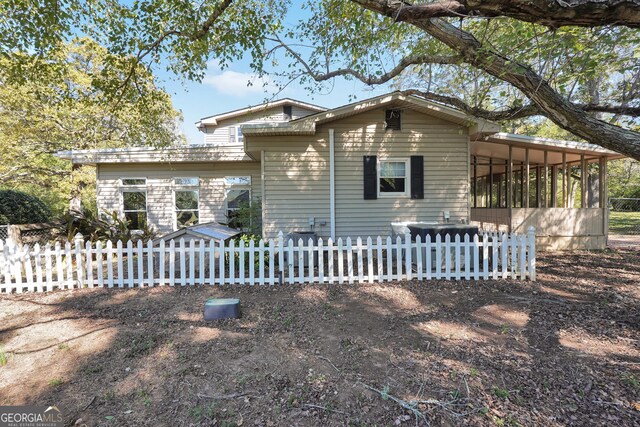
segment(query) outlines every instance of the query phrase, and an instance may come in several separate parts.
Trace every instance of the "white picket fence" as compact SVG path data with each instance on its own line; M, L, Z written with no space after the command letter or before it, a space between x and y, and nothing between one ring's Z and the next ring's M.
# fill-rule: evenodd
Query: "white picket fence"
M409 234L394 240L390 237L329 240L285 242L281 232L276 240L245 243L241 241L218 242L201 240L136 243L84 242L79 234L74 243L27 247L0 241L0 292L45 291L86 287L122 288L206 284L212 285L233 284L264 285L304 283L344 283L404 280L460 279L536 279L535 260L535 232L532 227L526 235L493 233L442 239L439 234L433 242L429 237L423 243L419 237L413 242Z

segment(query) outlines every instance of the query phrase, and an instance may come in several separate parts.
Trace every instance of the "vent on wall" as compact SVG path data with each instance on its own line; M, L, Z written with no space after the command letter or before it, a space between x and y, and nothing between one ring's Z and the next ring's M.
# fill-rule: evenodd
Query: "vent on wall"
M283 112L284 118L287 122L288 121L292 120L292 106L290 105L286 105L284 106L283 107Z
M385 111L385 130L401 130L401 110L395 109L389 109Z

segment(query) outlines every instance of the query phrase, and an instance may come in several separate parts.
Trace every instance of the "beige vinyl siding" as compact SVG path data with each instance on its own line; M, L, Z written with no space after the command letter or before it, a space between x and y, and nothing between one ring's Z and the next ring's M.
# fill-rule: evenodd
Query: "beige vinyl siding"
M252 162L219 163L202 163L169 165L165 164L138 164L134 165L120 164L107 164L99 165L97 171L97 201L99 210L108 212L115 211L122 212L122 200L120 180L123 177L145 177L147 181L146 189L147 193L147 212L149 222L157 228L160 233L172 232L175 224L173 189L173 177L200 177L199 198L200 222L226 222L225 204L226 190L224 176L252 176L252 198L256 201L260 198L261 188L260 163Z
M240 126L246 124L255 124L270 123L285 122L283 111L283 107L279 106L245 116L240 116L220 121L217 126L209 126L205 127L204 144L226 144L230 149L235 148L242 150L242 144L229 145L229 127L234 126ZM292 108L292 119L300 118L314 113L313 111L294 106Z
M286 233L296 230L310 230L309 217L315 218L315 230L321 237L329 237L330 230L329 205L329 153L326 139L317 140L311 145L310 136L261 138L261 143L270 148L263 156L265 178L265 203L263 203L263 235L267 237L275 237L280 230Z
M389 235L390 221L442 221L444 210L450 211L451 221L468 220L468 134L466 128L411 110L402 110L402 131L384 131L384 109L378 109L322 126L319 132L328 132L328 128L335 129L336 209L336 237ZM401 159L416 155L424 155L424 199L412 199L408 197L380 197L375 200L363 200L363 159L364 155L376 155L379 161L388 158Z
M384 131L384 109L378 109L319 126L315 136L260 137L251 141L259 149L264 149L265 181L265 202L263 230L266 237L274 237L280 229L286 233L296 229L309 230L308 217L313 216L316 222L316 230L321 237L328 237L330 232L329 203L329 166L328 129L335 128L336 232L336 237L389 235L389 222L401 220L443 221L443 211L448 210L452 221L468 220L468 132L466 128L411 110L403 110L402 131ZM420 200L399 197L363 200L363 159L365 155L398 158L420 155L424 156L424 184L425 198ZM319 222L326 222L326 226L319 226Z

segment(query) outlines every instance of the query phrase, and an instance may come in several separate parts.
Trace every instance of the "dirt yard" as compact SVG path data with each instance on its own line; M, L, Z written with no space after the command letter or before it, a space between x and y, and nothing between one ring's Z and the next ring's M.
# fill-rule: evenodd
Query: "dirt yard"
M538 283L503 281L398 283L366 285L243 287L197 287L120 290L89 289L49 294L0 295L0 405L55 404L63 411L68 425L109 426L231 426L417 425L576 426L595 425L640 426L640 251L620 250L566 255L543 255L538 262ZM240 297L243 315L241 320L207 323L202 320L203 301L212 296Z

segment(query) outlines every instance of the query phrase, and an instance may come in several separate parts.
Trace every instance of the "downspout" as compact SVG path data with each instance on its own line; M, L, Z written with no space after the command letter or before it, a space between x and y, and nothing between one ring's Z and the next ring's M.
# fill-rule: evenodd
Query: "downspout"
M335 196L335 146L334 129L329 129L329 162L330 186L329 190L330 214L330 236L334 241L336 237Z
M260 169L261 181L261 235L264 235L265 217L265 196L266 192L265 185L266 187L265 176L265 151L261 149L260 165L261 171Z

